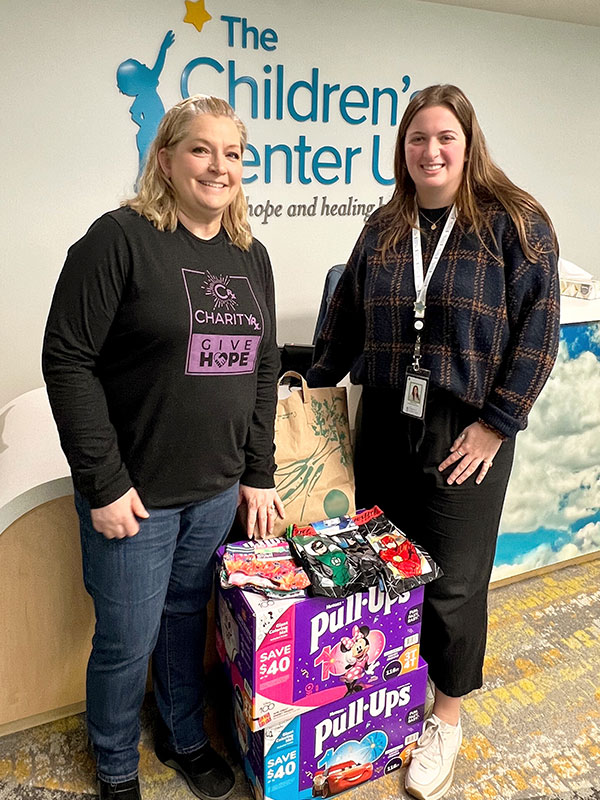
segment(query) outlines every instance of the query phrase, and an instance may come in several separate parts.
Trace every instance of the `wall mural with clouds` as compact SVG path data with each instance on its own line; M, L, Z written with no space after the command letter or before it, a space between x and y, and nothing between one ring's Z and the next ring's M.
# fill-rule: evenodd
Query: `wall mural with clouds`
M492 581L499 580L600 550L600 322L562 325L558 359L550 378L532 410L528 428L517 437L516 456L501 524Z

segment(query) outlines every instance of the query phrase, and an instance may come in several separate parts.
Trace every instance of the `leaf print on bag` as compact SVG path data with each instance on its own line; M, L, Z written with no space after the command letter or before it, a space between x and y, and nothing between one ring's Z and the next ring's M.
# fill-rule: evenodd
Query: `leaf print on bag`
M321 399L311 395L309 408L304 404L306 415L305 433L301 457L287 459L283 464L279 459L279 449L282 443L278 442L276 455L279 465L276 474L276 488L286 508L286 523L305 521L307 504L320 492L318 506L312 505L315 515L310 514L311 520L321 518L325 513L324 509L332 505L326 499L333 493L338 504L342 501L342 514L350 509L352 499L344 491L348 491L348 472L352 481L352 454L349 436L349 424L345 394L334 388L328 397ZM278 424L284 423L298 415L280 407L277 417ZM342 485L338 487L334 478L332 486L332 473L342 476ZM288 439L300 438L288 431ZM296 513L289 507L296 502Z

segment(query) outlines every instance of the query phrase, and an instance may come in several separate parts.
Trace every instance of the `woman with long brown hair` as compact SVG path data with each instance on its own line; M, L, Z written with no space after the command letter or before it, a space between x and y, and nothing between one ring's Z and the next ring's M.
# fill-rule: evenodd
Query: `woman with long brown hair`
M481 686L487 623L487 594L501 512L512 463L515 435L527 425L527 417L553 366L558 346L559 319L558 244L549 216L533 197L515 185L492 160L471 103L458 87L437 84L419 92L410 102L400 123L395 152L395 188L391 200L371 217L358 240L331 303L308 378L312 386L334 385L350 370L352 382L363 385L355 454L357 506L378 505L408 536L428 550L443 570L443 576L426 587L421 647L435 692L432 716L428 717L405 778L406 789L418 799L437 800L449 790L462 737L460 722L461 697Z

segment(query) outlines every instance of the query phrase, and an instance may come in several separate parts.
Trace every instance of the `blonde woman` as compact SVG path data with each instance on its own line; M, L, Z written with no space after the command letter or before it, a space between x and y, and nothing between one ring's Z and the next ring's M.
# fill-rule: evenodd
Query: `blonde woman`
M274 514L284 512L274 488L273 429L279 359L275 336L274 288L270 263L264 247L251 236L241 178L246 129L229 105L220 99L196 96L180 102L164 116L149 154L137 197L99 218L71 249L58 282L47 324L43 352L43 369L61 441L72 470L81 535L85 584L95 604L96 626L87 678L87 723L96 759L100 800L137 800L141 797L138 775L139 716L150 655L161 730L155 749L160 760L182 773L193 793L206 800L227 798L235 781L229 765L210 747L203 725L202 666L214 552L226 537L239 502L247 506L249 535L264 535L272 529Z
M493 562L499 521L512 463L515 435L526 426L528 413L550 373L558 348L559 308L556 237L548 215L535 199L512 183L491 160L472 105L461 90L448 84L425 88L411 100L400 123L395 152L395 190L389 203L374 214L359 238L333 298L308 377L312 386L333 385L350 370L352 381L363 385L355 455L357 506L378 505L410 537L430 552L445 574L426 587L421 647L435 690L435 703L405 777L406 790L421 800L438 800L449 790L461 741L460 710L462 696L481 686L487 622L487 589Z

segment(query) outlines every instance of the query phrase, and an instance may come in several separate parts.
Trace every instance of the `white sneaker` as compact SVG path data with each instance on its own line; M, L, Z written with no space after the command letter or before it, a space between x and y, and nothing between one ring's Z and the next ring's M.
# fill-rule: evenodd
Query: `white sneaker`
M426 686L426 693L424 707L424 719L428 719L432 713L435 701L435 686L428 674Z
M453 726L440 719L433 713L425 722L424 730L412 754L405 778L405 788L411 795L422 800L440 800L451 787L456 759L462 742L462 731L460 721L457 726Z

